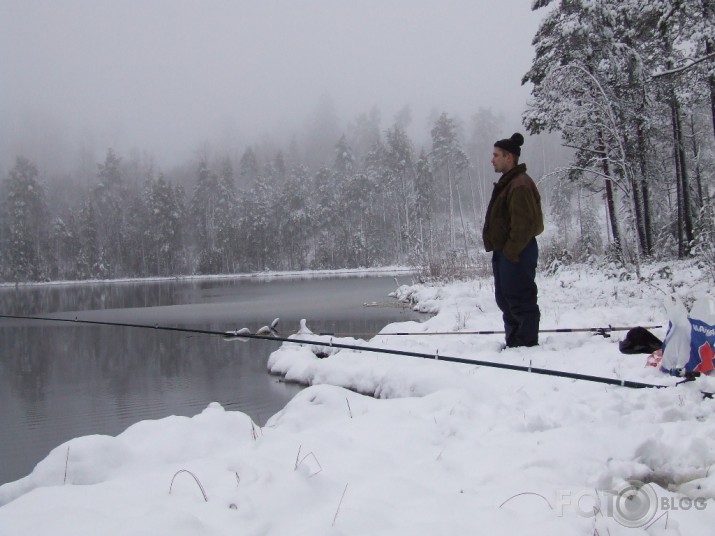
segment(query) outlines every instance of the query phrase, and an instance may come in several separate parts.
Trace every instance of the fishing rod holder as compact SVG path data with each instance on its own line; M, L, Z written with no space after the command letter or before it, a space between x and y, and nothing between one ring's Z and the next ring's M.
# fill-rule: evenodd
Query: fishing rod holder
M597 335L603 336L605 338L609 338L611 337L611 333L613 330L612 326L609 325L608 327L602 327L596 328L591 332Z

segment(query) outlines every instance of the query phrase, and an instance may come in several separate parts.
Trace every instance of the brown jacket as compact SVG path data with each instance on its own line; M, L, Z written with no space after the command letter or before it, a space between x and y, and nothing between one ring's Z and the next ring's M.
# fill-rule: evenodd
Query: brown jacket
M518 262L520 254L532 238L543 232L544 227L540 196L534 181L526 173L526 164L518 164L515 168L504 174L494 186L493 193L487 210L483 232L483 240L486 251L503 250L504 255L513 262Z

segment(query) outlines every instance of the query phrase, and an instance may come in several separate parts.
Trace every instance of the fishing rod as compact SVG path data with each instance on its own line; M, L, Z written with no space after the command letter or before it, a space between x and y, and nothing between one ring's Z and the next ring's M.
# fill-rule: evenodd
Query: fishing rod
M0 314L0 318L60 322L137 328L210 335L217 335L229 340L244 340L255 339L297 344L301 344L326 347L413 357L480 366L552 376L638 389L645 388L664 388L670 385L655 384L562 371L529 366L442 355L438 351L433 354L359 345L340 343L329 341L312 340L300 338L288 338L279 336L275 330L279 319L274 320L270 326L265 326L253 335L248 328L232 331L221 331L154 325L89 320L58 318L38 316L6 315ZM689 377L677 384L693 381L694 377ZM714 394L703 392L703 396L711 398Z
M121 327L141 328L168 331L192 333L196 334L219 335L226 337L229 332L188 328L182 328L167 326L140 324L112 322L104 321L82 320L76 317L73 319L36 316L8 315L0 314L0 318L46 321L72 323ZM266 338L262 335L256 335L255 338ZM248 335L240 335L243 337ZM235 337L232 334L231 338Z
M610 332L623 331L629 331L636 326L610 326L604 327L565 328L540 329L538 333L564 333L587 332L602 336L606 338L610 337ZM505 334L505 330L481 330L477 331L455 331L433 332L405 332L383 333L376 334L375 336L421 336L444 335L486 335ZM654 325L650 326L639 326L645 329L651 329L662 328L662 325ZM363 335L367 335L364 333L341 333L340 336ZM320 335L329 335L338 336L334 333L326 332L321 332Z

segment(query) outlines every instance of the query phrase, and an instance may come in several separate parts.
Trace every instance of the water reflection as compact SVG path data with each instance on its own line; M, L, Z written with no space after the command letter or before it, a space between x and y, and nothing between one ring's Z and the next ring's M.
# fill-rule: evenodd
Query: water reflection
M116 434L137 421L171 415L194 415L215 400L228 408L244 411L261 425L285 404L300 387L283 383L266 373L266 356L280 345L272 341L225 342L221 337L146 329L0 319L0 484L23 476L55 446L75 436L90 434ZM416 313L394 306L386 295L396 287L393 277L262 281L238 280L163 282L17 288L0 288L0 310L3 314L42 315L104 321L183 326L220 331L246 326L254 330L280 316L282 335L298 328L300 318L307 318L314 331L374 333L390 322L420 318ZM363 302L380 302L384 307L363 307Z
M8 287L0 289L3 302L2 310L6 314L25 315L41 312L50 312L83 309L98 309L136 307L148 307L175 303L179 283L172 281L165 282L143 283L135 282L129 283L54 285L21 287Z

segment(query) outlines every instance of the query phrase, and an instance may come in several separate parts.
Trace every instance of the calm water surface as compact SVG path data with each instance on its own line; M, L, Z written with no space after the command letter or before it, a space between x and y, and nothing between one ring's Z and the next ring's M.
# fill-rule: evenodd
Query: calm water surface
M265 372L268 355L281 344L269 341L227 342L218 336L195 335L158 330L0 319L0 484L26 476L52 449L73 437L92 434L115 435L140 420L161 418L170 415L196 415L214 400L228 409L244 411L261 425L288 402L301 387L285 383ZM4 314L50 316L116 322L184 327L223 331L247 326L253 331L280 317L279 332L285 336L297 329L302 317L315 332L359 333L374 334L390 322L424 319L421 315L399 306L387 295L396 288L395 277L313 277L308 278L234 279L98 284L0 289L0 312ZM402 275L399 282L408 282L407 276Z

